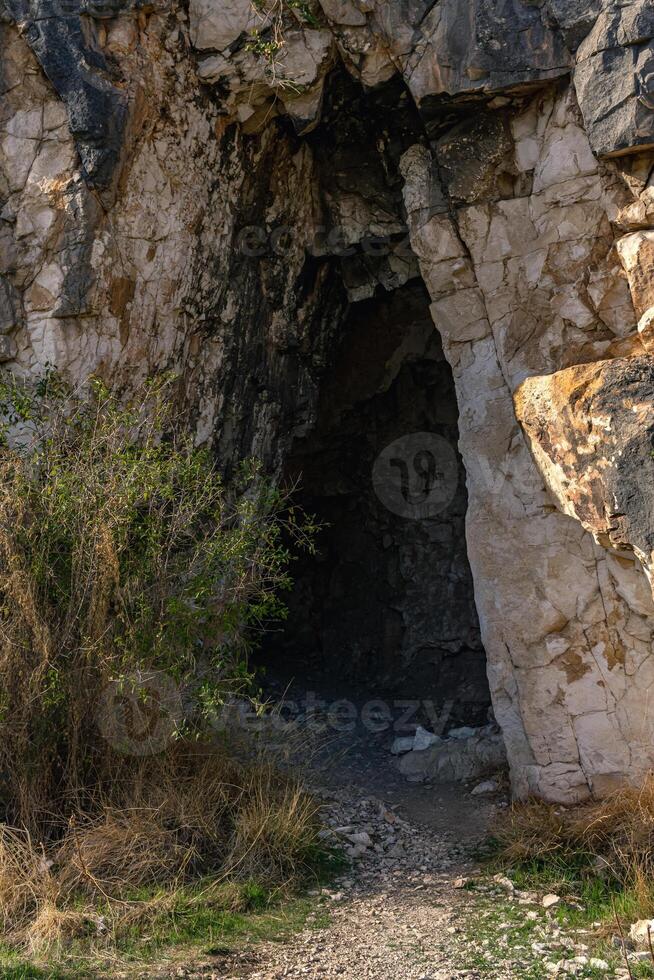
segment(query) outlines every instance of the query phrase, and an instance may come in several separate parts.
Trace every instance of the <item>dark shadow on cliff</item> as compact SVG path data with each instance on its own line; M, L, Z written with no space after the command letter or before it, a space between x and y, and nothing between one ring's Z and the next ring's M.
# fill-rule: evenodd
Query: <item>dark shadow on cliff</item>
M452 374L430 315L428 298L422 282L415 280L389 294L384 292L350 307L339 348L323 381L315 426L293 444L285 472L286 480L300 483L298 503L325 525L318 539L318 555L299 558L293 568L294 585L287 624L267 642L260 659L270 677L282 684L292 680L332 697L430 700L437 712L450 705L446 726L485 723L490 700L465 539L466 488L464 468L458 452L457 405ZM373 469L380 454L391 444L419 432L435 435L456 462L451 498L427 517L409 507L398 513L388 507L373 484ZM420 454L408 445L407 481L416 457ZM422 712L419 718L433 728L433 721Z

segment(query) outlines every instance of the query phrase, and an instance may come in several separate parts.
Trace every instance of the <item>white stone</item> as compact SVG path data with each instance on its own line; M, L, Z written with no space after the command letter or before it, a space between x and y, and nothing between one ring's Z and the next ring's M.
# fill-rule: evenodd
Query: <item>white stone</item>
M542 153L535 168L533 192L538 193L551 185L563 182L582 175L597 173L597 162L592 153L587 135L576 125L570 123L562 129L551 127L546 134L543 144Z
M412 747L414 751L423 751L436 744L439 744L442 740L440 737L428 731L420 725L416 729Z
M630 926L629 933L630 938L635 942L642 945L648 944L648 933L651 933L654 942L654 919L642 919L637 921Z
M497 782L494 780L486 780L476 785L471 791L471 795L481 795L494 793L499 789Z

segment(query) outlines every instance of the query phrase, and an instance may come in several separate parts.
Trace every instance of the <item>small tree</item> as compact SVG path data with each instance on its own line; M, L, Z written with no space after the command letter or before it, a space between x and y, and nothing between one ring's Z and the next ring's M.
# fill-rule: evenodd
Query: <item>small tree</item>
M109 691L144 701L174 692L181 700L171 737L203 737L214 707L248 684L247 654L259 625L286 612L279 593L290 586L285 531L302 544L310 543L311 525L299 519L284 495L262 477L258 463L245 462L235 483L226 490L209 452L182 432L173 414L169 379L146 385L126 404L96 379L74 393L52 374L35 385L5 379L0 388L0 410L5 420L0 460L0 768L6 816L42 831L46 814L65 816L111 779L119 745L99 733Z

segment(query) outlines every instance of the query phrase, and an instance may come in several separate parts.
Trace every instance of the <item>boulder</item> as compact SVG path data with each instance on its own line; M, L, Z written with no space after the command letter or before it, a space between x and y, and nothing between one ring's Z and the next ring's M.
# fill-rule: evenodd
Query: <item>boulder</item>
M641 0L620 4L605 0L591 30L577 50L574 82L587 133L594 151L600 156L613 156L654 144L654 55L651 44L654 33L654 10L648 0Z
M654 555L654 457L652 437L654 430L654 407L651 394L654 387L654 356L644 354L571 367L547 376L535 376L524 381L515 394L516 413L526 433L540 470L564 513L574 517L603 545L620 553L615 564L619 569L633 551L651 577ZM625 575L623 585L625 597L640 614L652 614L654 609L648 597L641 594L647 588L644 578L639 589L636 580Z
M244 33L264 29L266 25L265 16L258 15L251 0L189 0L190 33L191 41L197 49L222 51L235 41Z
M411 781L430 780L437 782L449 782L473 780L497 771L506 765L506 753L502 737L499 732L493 735L476 735L463 739L447 739L422 751L412 751L402 756L399 762L399 771Z

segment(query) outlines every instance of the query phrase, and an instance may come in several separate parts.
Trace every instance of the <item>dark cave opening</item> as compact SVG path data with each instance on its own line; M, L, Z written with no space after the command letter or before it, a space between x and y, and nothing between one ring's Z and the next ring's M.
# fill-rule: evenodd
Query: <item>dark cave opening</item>
M429 701L439 714L445 731L460 724L483 725L487 719L490 698L465 538L466 491L464 466L458 451L458 411L452 374L430 314L428 293L419 279L390 292L380 290L371 298L351 305L331 364L322 380L315 424L306 434L294 440L284 475L287 482L299 482L297 502L325 525L318 536L316 555L303 555L293 565L294 588L289 600L289 618L264 649L261 662L285 684L293 680L338 698ZM375 474L393 446L386 476L391 482L391 501ZM416 719L434 728L434 720L418 712ZM436 505L425 508L419 505L426 495Z

